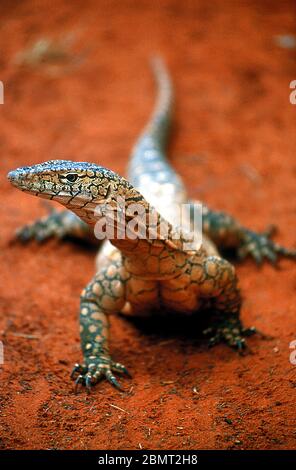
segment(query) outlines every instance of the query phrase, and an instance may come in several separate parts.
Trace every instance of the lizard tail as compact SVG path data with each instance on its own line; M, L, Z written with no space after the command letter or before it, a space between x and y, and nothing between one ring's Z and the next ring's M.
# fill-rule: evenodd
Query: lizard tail
M154 56L151 60L151 65L158 91L158 94L155 106L151 117L143 133L153 138L154 143L158 144L161 149L165 147L171 122L172 109L173 105L173 89L171 80L164 62L160 56Z
M138 179L136 175L153 172L157 169L157 164L165 166L165 170L171 171L165 156L165 148L168 136L170 126L173 100L173 94L172 85L169 74L163 61L159 56L152 57L151 64L157 87L157 97L153 112L147 124L137 140L131 153L128 171L128 176L131 182L135 183Z

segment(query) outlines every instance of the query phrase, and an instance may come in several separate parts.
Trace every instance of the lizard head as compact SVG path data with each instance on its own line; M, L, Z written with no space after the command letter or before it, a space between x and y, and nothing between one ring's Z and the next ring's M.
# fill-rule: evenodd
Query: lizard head
M14 186L23 191L42 198L54 200L60 203L70 209L78 208L83 206L88 203L98 203L103 202L121 193L125 193L127 189L133 190L133 187L122 177L110 170L95 164L84 162L77 162L62 160L53 160L31 166L21 167L8 173L8 179Z
M53 160L31 166L18 168L8 173L8 178L13 185L22 191L39 197L56 201L75 213L83 220L90 225L94 225L98 219L96 210L99 205L109 204L116 200L118 196L126 197L126 194L139 197L139 193L131 186L129 182L119 175L110 170L95 164L84 162L77 162L61 160Z

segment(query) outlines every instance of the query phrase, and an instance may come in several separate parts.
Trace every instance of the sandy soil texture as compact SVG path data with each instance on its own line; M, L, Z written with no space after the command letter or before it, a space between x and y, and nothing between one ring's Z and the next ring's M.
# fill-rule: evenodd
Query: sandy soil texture
M124 383L130 392L123 395L102 382L89 396L83 390L75 397L69 373L74 363L81 358L77 317L80 291L91 278L94 268L94 252L72 243L52 242L22 246L11 242L15 228L47 212L42 201L16 191L6 180L6 172L18 166L58 158L97 162L123 174L132 144L148 116L154 100L154 86L149 67L149 56L160 53L166 60L175 83L176 109L173 133L169 151L172 163L185 180L190 196L238 216L244 224L259 230L274 222L281 228L276 239L288 246L295 246L295 224L296 218L295 107L289 101L289 82L295 78L295 47L284 47L283 36L292 34L295 26L295 6L293 2L179 1L124 0L28 1L17 2L2 1L0 8L0 77L5 87L5 104L0 106L1 196L1 239L0 329L6 360L0 372L0 432L2 448L32 449L231 449L291 449L296 447L295 418L296 368L289 362L289 343L296 338L295 262L282 260L278 271L267 264L259 270L251 260L237 266L244 298L242 316L246 325L254 325L271 337L268 341L255 337L249 341L253 354L241 357L222 345L209 351L188 320L179 325L164 323L140 323L112 316L112 354L132 371L133 379Z

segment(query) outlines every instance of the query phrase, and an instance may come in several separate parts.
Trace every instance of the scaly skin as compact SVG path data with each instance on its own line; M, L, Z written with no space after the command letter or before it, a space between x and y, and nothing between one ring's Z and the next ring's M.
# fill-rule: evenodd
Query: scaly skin
M221 341L239 350L246 348L245 337L255 333L255 328L243 328L240 319L241 298L234 267L219 255L218 247L234 247L241 258L251 254L258 263L265 257L274 263L279 255L296 257L296 251L286 249L270 240L270 231L258 234L244 227L229 215L203 208L203 246L192 246L190 250L184 250L184 243L192 240L183 226L177 227L176 207L189 202L182 181L166 160L165 151L172 104L172 87L167 73L160 60L155 60L153 66L159 89L159 94L154 113L132 151L128 172L128 181L112 171L91 163L56 160L14 170L7 175L12 184L22 191L44 198L60 202L66 209L18 230L18 238L26 241L34 238L41 241L54 236L60 238L67 236L90 239L97 221L110 221L102 209L107 202L118 217L115 223L116 229L129 228L134 202L147 214L151 211L154 215L153 238L148 230L148 220L139 225L145 235L122 239L117 230L109 240L104 242L97 256L97 271L94 277L82 292L80 310L80 333L84 359L82 364L76 364L72 373L77 387L80 383L89 388L104 377L114 386L121 388L114 373L128 374L126 367L112 359L109 349L109 314L121 312L143 315L156 310L171 312L195 313L209 309L215 314L213 324L204 332L212 335L208 344L213 345ZM124 211L118 210L114 200L118 197L124 198ZM168 237L162 237L162 229L165 223L168 228Z

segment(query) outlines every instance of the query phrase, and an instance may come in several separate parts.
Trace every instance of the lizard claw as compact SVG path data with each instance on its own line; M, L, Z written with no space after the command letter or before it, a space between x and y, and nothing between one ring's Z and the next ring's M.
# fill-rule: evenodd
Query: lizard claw
M83 376L81 375L79 375L75 381L74 392L76 395L77 393L79 384L82 383L83 383Z
M87 371L87 369L85 365L81 365L77 363L76 363L73 368L70 376L72 380L77 372L80 374Z
M130 378L132 377L131 375L125 366L119 363L112 362L112 369L120 373L122 373L126 375L126 376Z

